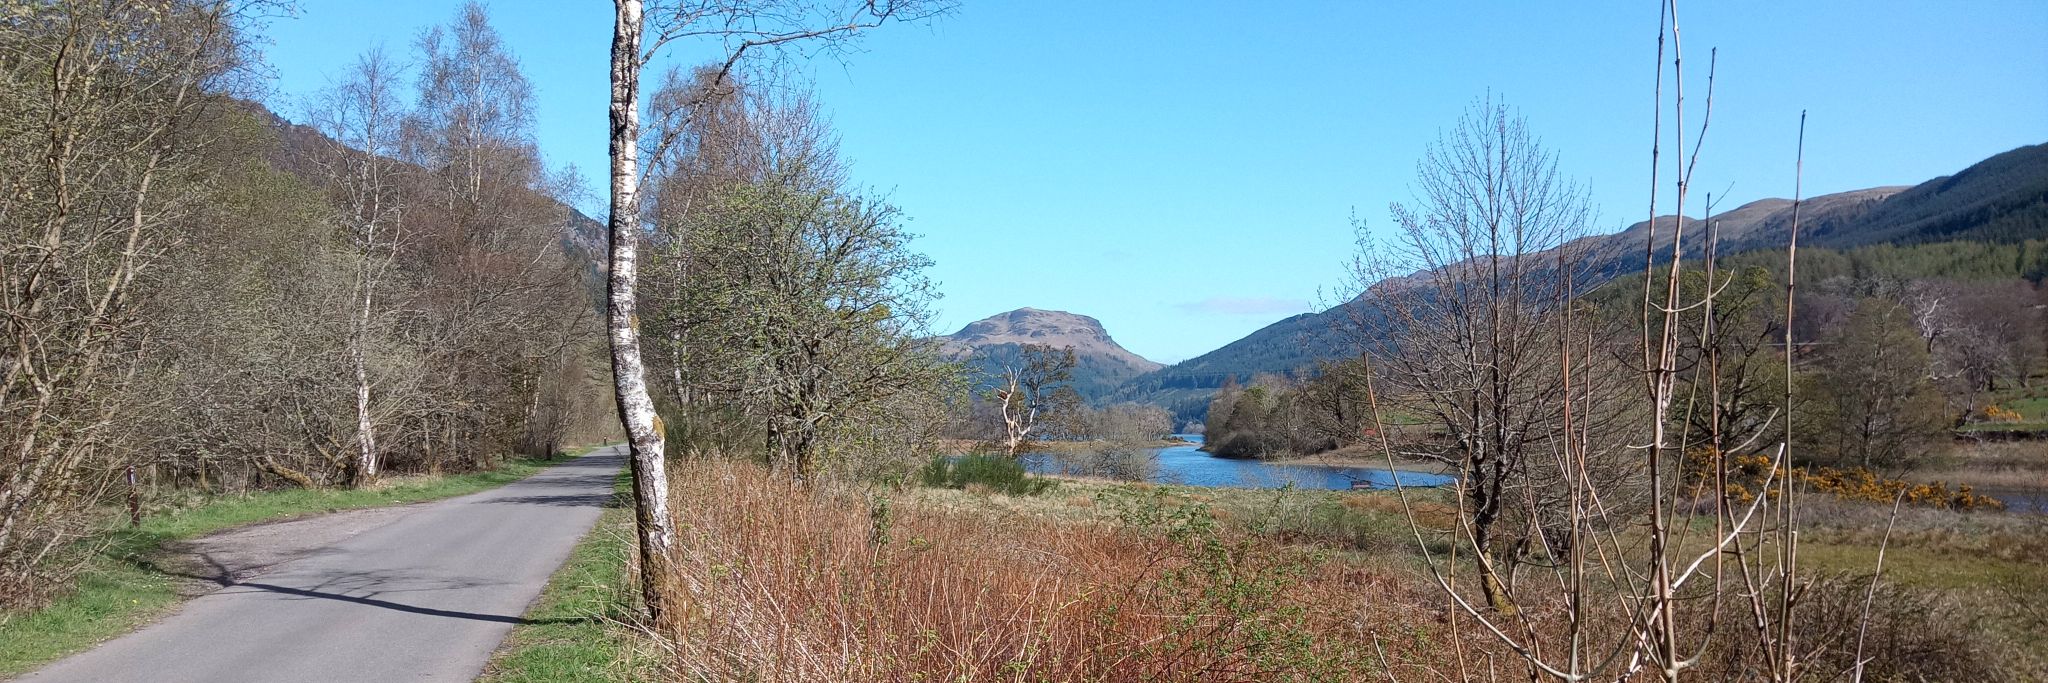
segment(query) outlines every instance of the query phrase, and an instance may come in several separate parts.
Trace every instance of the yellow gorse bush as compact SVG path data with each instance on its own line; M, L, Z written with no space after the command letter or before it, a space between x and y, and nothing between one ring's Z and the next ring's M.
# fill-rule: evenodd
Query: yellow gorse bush
M2016 423L2024 420L2023 415L2017 411L1993 405L1984 409L1985 416L1989 421L2007 423Z
M1960 511L2001 510L2006 506L1998 499L1975 493L1967 483L1951 489L1945 482L1918 483L1882 477L1866 468L1837 468L1824 467L1811 470L1795 470L1787 474L1783 468L1776 468L1775 475L1789 477L1794 484L1806 484L1813 491L1832 495L1840 499L1878 503L1890 503L1903 497L1903 504ZM1729 498L1738 503L1748 503L1756 498L1751 488L1762 488L1774 472L1771 457L1760 454L1726 456ZM1720 455L1712 449L1697 449L1687 454L1686 476L1695 481L1703 481L1715 475Z

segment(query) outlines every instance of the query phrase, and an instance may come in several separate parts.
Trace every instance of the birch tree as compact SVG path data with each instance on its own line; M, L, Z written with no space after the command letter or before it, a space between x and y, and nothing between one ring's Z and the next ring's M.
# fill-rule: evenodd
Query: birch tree
M577 218L567 204L554 198L563 192L542 162L533 133L533 88L481 5L468 3L447 26L431 29L418 39L418 100L405 121L401 155L417 170L406 186L406 242L400 263L412 284L402 333L407 347L430 369L421 380L433 400L414 406L410 418L420 423L420 432L439 432L434 464L457 457L470 467L489 467L499 455L532 442L528 427L547 392L563 390L546 382L558 376L562 352L593 331L594 313L583 295L589 274L565 252L566 231Z
M403 114L393 89L398 74L380 50L363 54L344 80L327 93L314 115L315 124L332 144L323 159L329 183L337 197L341 224L357 259L352 282L348 353L354 387L356 450L350 481L358 487L376 481L379 465L368 356L376 316L374 310L379 285L393 264L403 213L403 199L397 188L399 128Z
M730 74L748 55L804 42L829 50L886 21L932 17L948 7L944 0L867 0L863 2L772 0L733 3L720 0L615 0L614 30L610 53L609 141L610 179L607 323L617 404L631 454L644 599L652 622L666 625L671 609L658 584L672 560L675 531L670 507L663 431L648 388L636 312L637 248L643 224L641 194L641 76L648 63L672 41L716 44L725 54L717 74ZM649 152L656 159L663 155L658 142Z

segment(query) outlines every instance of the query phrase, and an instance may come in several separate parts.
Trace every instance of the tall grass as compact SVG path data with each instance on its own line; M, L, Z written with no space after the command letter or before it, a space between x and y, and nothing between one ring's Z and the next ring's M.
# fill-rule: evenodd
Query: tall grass
M1385 527L1385 497L1077 484L1057 496L1011 497L928 490L903 497L827 485L800 489L753 463L711 460L686 463L676 477L684 556L666 581L687 606L684 622L662 637L677 681L1385 681L1438 680L1514 656L1454 610L1400 548L1409 531ZM1869 642L1880 643L1865 680L1948 680L1943 672L1985 681L2037 671L2006 637L1965 620L1975 609L1949 591L1888 581L1879 587ZM1808 679L1824 681L1853 665L1854 630L1869 583L1867 576L1831 575L1811 587L1816 600L1799 618L1816 663ZM1761 663L1754 639L1725 625L1692 673L1701 680L1736 680ZM1564 646L1571 617L1565 611L1530 610L1517 617L1516 628L1546 649ZM1912 577L1921 549L1895 537L1900 579ZM1530 572L1519 591L1557 593L1547 572ZM1817 540L1813 560L1823 566L1864 566L1828 560L1829 542ZM1707 625L1690 620L1679 627L1701 637ZM1470 562L1461 562L1457 581L1471 582ZM1425 517L1449 516L1432 503ZM1606 602L1588 609L1626 609ZM1647 669L1629 680L1654 679Z
M1148 498L1124 507L1118 518L1082 522L889 507L852 492L793 488L756 465L702 461L677 477L686 539L670 586L687 597L689 611L681 632L667 635L682 680L827 681L1101 681L1362 680L1380 677L1351 612L1319 609L1349 599L1337 590L1347 582L1315 554L1224 530L1201 508Z

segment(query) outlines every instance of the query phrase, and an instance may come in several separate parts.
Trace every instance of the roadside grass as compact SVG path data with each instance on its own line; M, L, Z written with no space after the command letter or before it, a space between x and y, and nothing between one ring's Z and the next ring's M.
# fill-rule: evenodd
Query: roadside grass
M429 501L469 494L508 484L596 448L592 446L555 459L510 459L493 471L453 475L424 475L393 477L374 488L363 490L283 490L217 498L146 517L139 527L127 527L125 514L119 515L101 535L81 540L78 560L85 565L72 591L33 611L0 612L0 677L10 677L83 650L159 618L181 602L178 579L153 570L152 558L164 545L250 524L279 521L339 511Z
M638 604L629 560L635 550L630 472L621 472L612 503L607 506L593 530L581 540L566 563L550 579L543 592L525 614L526 623L516 626L493 656L479 681L494 683L631 681L652 680L660 662L650 643L626 626Z

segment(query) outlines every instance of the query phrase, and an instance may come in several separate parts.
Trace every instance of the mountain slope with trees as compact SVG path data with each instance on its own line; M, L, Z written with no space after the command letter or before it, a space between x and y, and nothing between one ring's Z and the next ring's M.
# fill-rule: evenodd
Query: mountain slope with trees
M2048 270L2038 242L2048 238L2048 143L2003 152L1956 173L1912 186L1890 186L1822 195L1799 202L1803 275L1885 273L1900 277L1953 277L1982 272L2006 272L2038 282ZM1167 407L1181 421L1200 419L1212 394L1227 383L1248 384L1258 375L1311 372L1317 361L1337 359L1342 346L1336 332L1350 317L1349 304L1284 319L1209 353L1132 379L1117 389L1115 397ZM1754 201L1713 216L1723 255L1746 259L1745 253L1781 249L1790 235L1793 201L1775 198ZM1582 238L1565 247L1584 256L1584 272L1597 283L1643 271L1647 220L1616 233ZM1682 221L1688 235L1703 236L1708 222L1688 217ZM1659 243L1668 247L1673 217L1658 217ZM1765 266L1775 257L1782 267L1782 254L1760 253L1745 264ZM1702 257L1705 239L1692 239L1686 255Z

